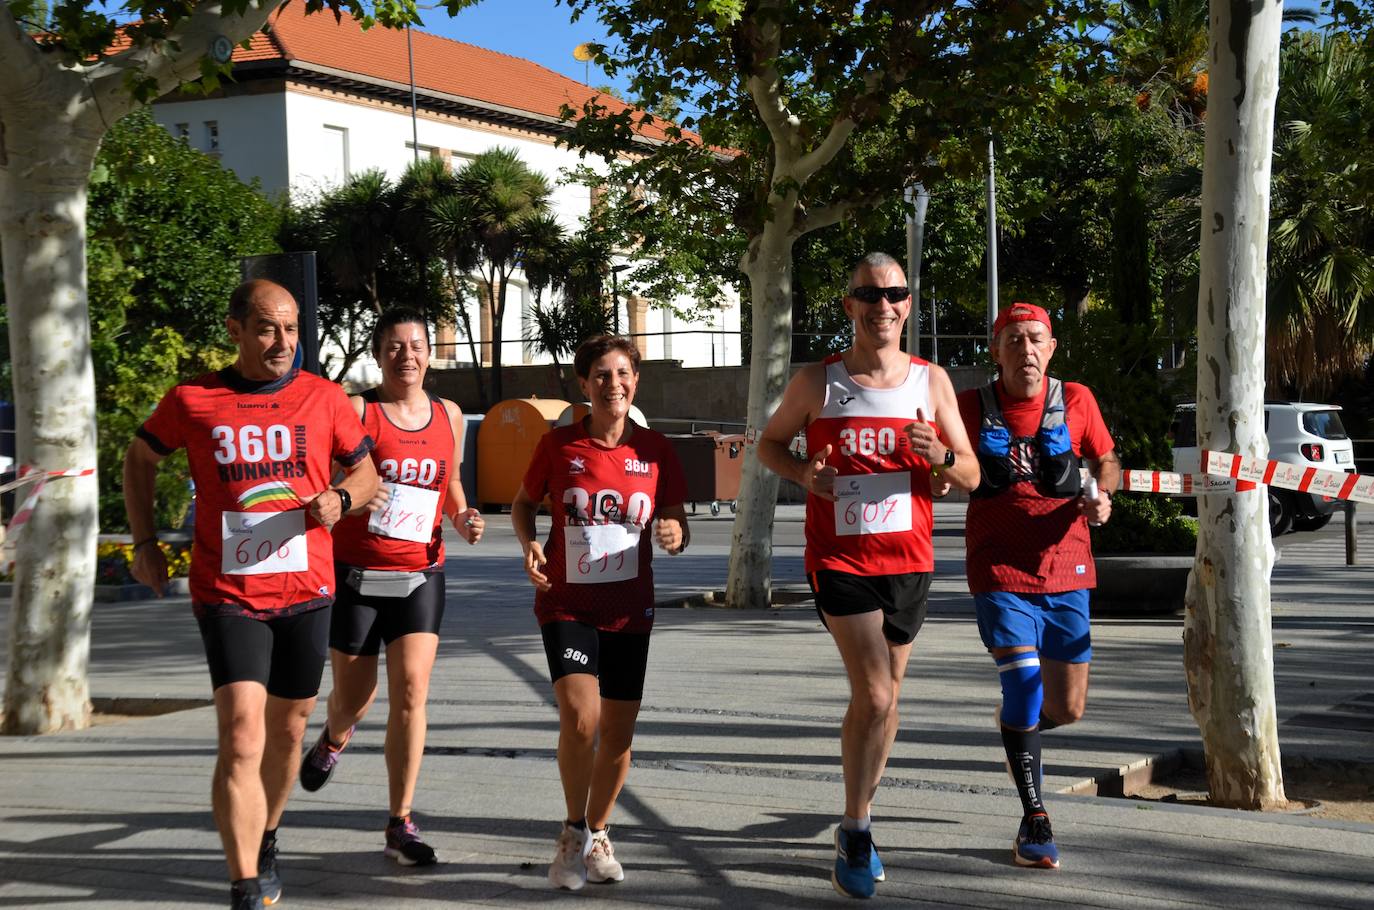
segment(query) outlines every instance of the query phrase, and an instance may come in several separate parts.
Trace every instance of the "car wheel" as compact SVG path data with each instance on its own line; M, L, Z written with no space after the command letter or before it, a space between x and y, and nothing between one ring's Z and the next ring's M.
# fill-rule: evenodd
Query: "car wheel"
M1275 491L1273 487L1268 487L1269 520L1271 536L1277 537L1289 531L1292 525L1294 516L1294 509L1292 501L1284 494Z
M1316 531L1327 525L1330 521L1334 513L1327 513L1327 514L1310 518L1295 518L1293 522L1293 530L1298 531Z

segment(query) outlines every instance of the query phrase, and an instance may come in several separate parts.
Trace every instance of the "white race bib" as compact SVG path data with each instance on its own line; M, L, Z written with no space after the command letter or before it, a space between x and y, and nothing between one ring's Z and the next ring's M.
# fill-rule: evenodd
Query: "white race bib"
M909 531L912 527L911 473L903 472L841 476L836 478L834 488L837 498L834 504L836 535L849 536Z
M309 566L307 544L305 536L305 509L294 509L280 512L222 512L222 573L229 575L248 575L307 571Z
M440 497L439 491L424 489L399 483L383 482L390 494L387 504L381 509L371 513L368 524L368 531L383 537L425 543L430 542L433 536L434 520Z
M565 537L565 571L568 584L599 584L635 579L638 574L638 551L642 528L633 524L604 524L567 526Z

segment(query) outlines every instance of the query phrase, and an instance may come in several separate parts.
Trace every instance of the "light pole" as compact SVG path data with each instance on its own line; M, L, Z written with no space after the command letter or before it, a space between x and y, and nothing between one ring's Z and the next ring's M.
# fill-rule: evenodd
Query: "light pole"
M923 238L929 195L921 182L907 187L904 198L908 206L914 206L914 211L907 214L907 273L912 302L907 324L907 349L909 354L919 356L919 334L920 278L923 247Z
M407 23L406 30L410 85L413 145L413 155L414 161L419 162L417 98L414 63L414 58L411 26Z
M994 149L994 141L990 135L988 143L987 186L986 192L987 200L987 326L989 350L992 342L992 328L996 320L998 307L998 284L996 208Z
M611 267L610 270L612 281L612 299L611 303L613 330L613 334L620 335L619 303L618 298L618 274L632 267L628 264L620 264Z

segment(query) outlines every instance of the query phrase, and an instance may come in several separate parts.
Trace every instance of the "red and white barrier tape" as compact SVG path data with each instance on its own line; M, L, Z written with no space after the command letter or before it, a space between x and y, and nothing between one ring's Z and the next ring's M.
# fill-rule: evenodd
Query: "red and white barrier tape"
M1202 473L1184 473L1142 470L1123 470L1120 490L1190 496L1241 491L1253 488L1253 484L1262 484L1344 500L1374 504L1374 477L1311 467L1304 467L1276 461L1232 454L1203 450L1201 454Z
M28 484L34 485L17 509L8 527L4 529L0 541L9 546L13 546L20 532L31 516L43 489L48 481L55 478L89 476L96 473L95 469L77 469L57 471L40 471L22 465L19 469L20 478L0 487L0 494Z

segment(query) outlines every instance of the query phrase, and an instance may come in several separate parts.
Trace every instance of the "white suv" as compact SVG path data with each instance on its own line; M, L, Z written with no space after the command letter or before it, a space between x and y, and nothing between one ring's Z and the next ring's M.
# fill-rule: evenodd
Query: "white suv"
M1265 432L1269 446L1268 459L1301 466L1349 472L1354 470L1353 446L1340 419L1340 406L1297 402L1265 402ZM1269 517L1272 535L1277 536L1289 530L1315 530L1328 523L1337 503L1328 497L1268 487ZM1196 404L1189 403L1177 406L1171 430L1174 472L1197 473L1200 467L1200 450L1197 446Z

